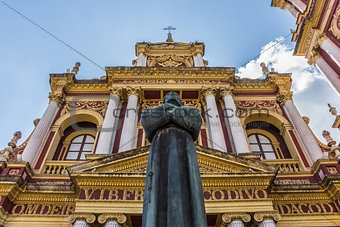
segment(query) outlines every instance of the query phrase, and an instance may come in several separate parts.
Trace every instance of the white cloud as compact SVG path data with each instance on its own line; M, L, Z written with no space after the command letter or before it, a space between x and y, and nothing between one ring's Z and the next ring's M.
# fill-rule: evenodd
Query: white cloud
M262 70L259 63L263 62L267 65L268 69L273 68L278 72L283 73L292 73L292 77L293 81L292 89L295 93L300 92L306 89L315 79L319 79L324 78L316 69L315 67L308 64L306 59L302 56L293 56L293 48L292 48L285 44L280 43L274 46L273 45L277 42L270 42L262 48L260 56L256 59L249 62L243 67L239 68L236 75L242 78L250 78L255 79L263 76ZM283 38L279 38L276 40L280 40Z

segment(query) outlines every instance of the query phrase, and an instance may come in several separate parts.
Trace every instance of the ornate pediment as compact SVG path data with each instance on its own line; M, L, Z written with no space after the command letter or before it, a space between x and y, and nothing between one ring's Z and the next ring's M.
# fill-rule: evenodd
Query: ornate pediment
M269 164L223 152L202 146L196 145L198 159L201 175L216 175L236 173L244 174L249 173L255 174L258 173L273 174L277 171L277 167ZM82 173L105 174L140 174L144 175L146 171L147 162L150 146L145 146L137 149L109 155L68 167L68 169L71 175L78 175Z

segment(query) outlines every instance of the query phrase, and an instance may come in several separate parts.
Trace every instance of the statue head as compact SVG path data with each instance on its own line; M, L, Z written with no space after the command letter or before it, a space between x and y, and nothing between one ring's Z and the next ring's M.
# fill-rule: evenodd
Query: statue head
M182 106L183 104L181 99L178 93L177 93L173 91L172 91L168 93L164 96L163 101L163 103L170 103L177 106Z

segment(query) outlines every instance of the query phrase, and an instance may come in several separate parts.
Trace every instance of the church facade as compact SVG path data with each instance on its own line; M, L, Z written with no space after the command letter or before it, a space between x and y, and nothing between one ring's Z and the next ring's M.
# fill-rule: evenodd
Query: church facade
M261 64L263 71L262 79L242 79L235 76L235 67L208 67L208 62L203 59L205 48L203 43L186 43L174 42L170 34L166 42L154 43L144 42L136 44L136 59L131 67L106 67L106 76L90 80L76 79L80 64L76 64L71 73L50 74L51 93L49 105L41 118L34 121L35 129L21 145L17 144L21 136L20 132L15 133L7 148L1 150L0 183L0 221L3 226L124 226L134 227L141 226L144 189L147 161L150 144L147 140L141 122L141 112L145 109L160 105L165 95L171 91L178 92L184 105L197 107L201 112L203 123L196 144L197 155L201 175L208 226L340 226L340 167L337 160L340 149L330 140L327 145L318 140L308 126L309 119L300 115L293 102L291 88L291 74L276 72Z

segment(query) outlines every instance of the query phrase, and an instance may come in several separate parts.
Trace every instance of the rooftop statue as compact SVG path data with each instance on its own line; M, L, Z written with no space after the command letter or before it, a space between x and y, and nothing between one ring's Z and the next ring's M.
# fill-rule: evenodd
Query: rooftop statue
M202 186L194 141L197 140L201 126L202 120L199 110L195 107L183 106L180 96L175 92L170 92L164 97L163 104L155 108L143 110L141 121L148 139L151 143L150 153L148 158L146 182L145 188L143 208L143 227L182 227L186 226L199 227L207 227Z

